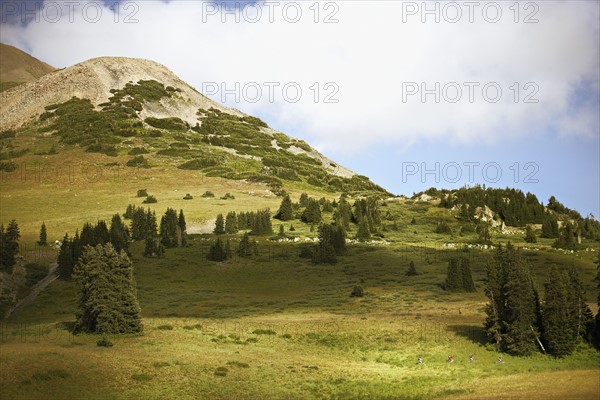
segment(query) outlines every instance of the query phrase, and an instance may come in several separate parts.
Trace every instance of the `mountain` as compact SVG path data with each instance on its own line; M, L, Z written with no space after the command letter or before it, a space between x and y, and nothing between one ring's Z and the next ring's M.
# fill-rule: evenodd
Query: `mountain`
M0 92L26 82L31 82L57 69L35 58L15 47L0 43Z
M357 174L328 159L303 141L288 136L271 128L259 119L212 101L182 80L166 67L153 61L118 57L103 57L89 60L64 69L53 71L36 80L4 91L0 111L0 131L9 131L4 136L15 137L10 146L14 150L1 156L11 164L2 168L18 169L16 158L35 152L26 142L51 141L53 151L60 147L62 153L84 148L87 153L104 154L107 163L121 161L131 167L151 168L157 166L175 169L201 171L209 176L268 184L273 193L280 195L290 188L306 188L325 193L347 192L356 195L376 194L390 196L386 190L374 184L366 177Z

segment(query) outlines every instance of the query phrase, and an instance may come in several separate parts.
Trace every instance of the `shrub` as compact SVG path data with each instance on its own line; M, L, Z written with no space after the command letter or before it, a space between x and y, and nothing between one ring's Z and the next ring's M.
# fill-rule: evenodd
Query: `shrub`
M155 196L149 194L143 202L145 204L150 204L157 203L158 201Z
M161 325L156 328L159 330L172 330L174 329L172 325L164 324L166 325Z
M148 196L147 189L139 189L137 192L136 198L137 197L146 197Z
M235 197L229 193L227 193L222 197L221 198L222 200L235 199Z
M193 196L192 195L188 193L183 199L186 200L192 200L193 198Z
M134 147L136 148L132 148L128 153L128 155L134 156L138 155L147 154L150 152L144 148L140 147Z
M97 342L97 346L102 347L112 347L113 345L114 344L110 341L104 336L103 337L103 338Z
M189 129L188 125L184 121L177 117L163 118L162 119L149 117L144 120L147 124L155 128L170 130L175 131L186 131Z
M152 380L152 376L147 374L134 374L130 377L134 380L140 382L147 382Z
M205 193L201 195L201 197L206 198L213 198L215 197L214 193L210 191L206 191Z
M38 282L46 276L48 272L47 266L36 263L29 263L25 265L27 285L32 286Z
M252 332L252 333L258 335L276 335L276 332L270 329L257 329Z
M364 295L364 291L361 285L355 285L350 295L350 297L363 297Z
M228 371L229 370L225 367L219 367L214 371L214 374L215 376L219 376L223 377L227 375Z
M148 161L141 155L139 155L128 161L126 164L129 167L133 167L150 168Z

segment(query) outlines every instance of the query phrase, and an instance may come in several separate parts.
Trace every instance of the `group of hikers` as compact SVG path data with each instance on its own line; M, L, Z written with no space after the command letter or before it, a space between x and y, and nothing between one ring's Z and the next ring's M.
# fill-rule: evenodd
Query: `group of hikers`
M447 361L448 363L452 363L456 360L455 359L453 355L449 355ZM470 363L474 363L475 361L475 357L472 353L469 357L469 361ZM498 364L503 363L503 359L502 355L499 355L498 358L497 362ZM419 357L417 363L418 364L424 364L424 361L422 357Z

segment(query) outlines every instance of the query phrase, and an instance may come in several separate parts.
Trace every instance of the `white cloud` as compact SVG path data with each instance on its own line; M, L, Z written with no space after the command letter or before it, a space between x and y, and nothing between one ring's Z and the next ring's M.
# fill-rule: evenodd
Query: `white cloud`
M263 14L259 23L235 22L233 15L227 15L228 23L222 24L220 14L208 15L202 2L174 1L168 3L139 1L137 5L136 23L123 23L124 17L135 10L134 6L122 11L119 24L107 8L97 23L85 22L78 7L72 24L65 15L56 24L41 20L26 27L3 24L1 28L2 40L33 51L33 55L56 66L67 66L96 56L111 55L150 58L166 65L195 87L201 90L203 82L227 82L228 88L252 82L297 82L304 92L299 103L285 102L279 89L275 91L275 104L270 104L264 84L261 102L236 104L231 95L227 104L248 112L269 115L275 127L301 132L327 151L360 152L369 142L378 141L405 144L424 138L432 140L449 136L459 142L494 143L509 135L516 137L550 129L564 135L591 137L598 135L597 96L600 78L598 30L599 2L534 2L540 10L520 8L520 21L534 10L538 23L514 23L513 2L499 2L503 16L495 25L485 21L482 12L485 2L475 9L473 24L468 22L468 8L459 0L463 15L458 23L434 22L432 16L423 24L418 13L403 20L402 9L421 3L351 1L319 3L321 21L334 10L339 23L314 23L314 6L312 2L300 2L303 18L296 24L284 20L283 1L275 10L273 23L269 22L265 3L257 3ZM436 83L458 82L463 90L463 99L454 105L443 100L436 105L431 94L424 105L416 94L403 103L402 89L405 82L426 82L429 89ZM496 82L503 90L499 103L488 103L482 96L481 86L489 82ZM595 101L577 103L577 90L584 82L594 87ZM323 103L323 96L332 92L323 87L326 82L334 82L339 89L337 104ZM527 81L537 84L536 104L523 103L524 96L533 91L536 86L525 88ZM465 82L478 82L473 103L468 102ZM321 102L314 102L313 82L319 82ZM514 103L513 82L519 83L520 102ZM293 8L288 8L288 17L294 17ZM429 8L438 3L428 2Z

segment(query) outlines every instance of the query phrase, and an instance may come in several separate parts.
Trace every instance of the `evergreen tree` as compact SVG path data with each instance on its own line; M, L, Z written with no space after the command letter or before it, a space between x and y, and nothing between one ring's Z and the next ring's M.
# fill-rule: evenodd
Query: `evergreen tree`
M57 270L60 278L64 280L70 280L76 260L73 259L73 253L72 242L68 235L69 234L65 234L59 252L57 259L57 263L58 265Z
M222 240L218 236L216 240L210 247L209 252L207 256L208 260L213 261L221 262L227 260L227 252Z
M525 239L524 237L525 242L530 243L536 243L537 241L537 239L532 227L529 225L527 225L526 230Z
M278 219L282 221L286 221L294 219L292 203L290 198L287 194L282 200L280 207L277 213L274 218Z
M330 224L321 224L319 228L319 244L315 252L313 261L317 263L328 263L333 264L337 262L336 254L335 249L333 243L333 226Z
M185 217L182 209L180 209L180 212L178 218L178 247L182 247L187 245L187 227Z
M469 258L463 257L460 261L460 265L462 281L462 290L466 292L475 292L476 290L472 276L471 272Z
M334 215L334 219L336 223L341 224L346 231L350 228L350 224L352 217L352 212L350 204L348 203L346 199L342 197L337 205L337 209Z
M95 242L89 245L95 246L96 244L100 244L104 245L110 242L110 237L109 230L105 221L101 220L93 227Z
M250 239L248 233L245 233L240 242L237 250L237 254L242 257L247 257L257 255L257 247L256 242Z
M459 261L457 258L450 258L448 265L447 276L445 285L445 289L449 291L458 292L463 291L463 278Z
M302 209L303 208L307 207L308 203L308 199L309 199L308 195L306 193L302 193L299 200L299 205Z
M40 229L39 239L38 244L41 246L47 246L47 231L46 227L45 222L43 222Z
M307 202L306 208L301 216L301 220L306 223L317 224L321 222L322 218L320 206L318 201L310 197Z
M359 222L356 237L359 241L366 241L370 239L371 238L371 234L370 234L367 222L363 219L363 220Z
M164 215L161 219L160 228L160 235L161 243L167 248L172 248L178 246L179 238L181 234L178 230L180 231L177 213L174 209L168 208Z
M236 214L235 212L230 212L226 214L225 223L225 233L230 234L236 234L238 231L238 224Z
M491 244L491 238L490 227L488 223L479 223L476 229L479 239L479 241L484 244Z
M224 223L224 219L222 214L218 214L217 217L214 230L213 233L218 235L226 233L225 232Z
M558 238L554 241L553 247L571 250L575 250L578 246L576 240L575 241L574 229L573 225L568 221L559 231Z
M573 262L566 272L567 294L567 307L569 311L569 321L575 333L576 338L580 337L590 342L594 326L594 316L585 299L585 291Z
M145 247L143 255L146 257L163 257L165 250L165 248L161 241L155 238L148 236L145 241Z
M74 275L79 294L79 304L77 312L77 330L85 332L110 333L138 333L143 330L140 307L138 302L132 264L124 251L117 253L111 244L94 246L89 246L85 248L81 257L74 270Z
M518 258L515 262L508 265L506 286L505 284L506 296L507 317L504 322L506 326L506 331L504 339L505 351L511 354L518 355L528 355L536 350L536 343L538 335L535 324L537 320L536 310L535 293L533 289L533 283L529 272L521 258Z
M339 224L332 224L332 244L334 248L336 255L344 255L346 252L346 232L343 226Z
M542 309L544 338L550 352L557 357L562 357L571 354L576 345L576 338L577 336L569 317L569 308L566 306L568 302L568 291L569 291L566 274L555 266L550 269L549 282L545 286L545 301Z
M280 224L279 227L279 231L278 236L281 237L285 237L285 230L283 224Z
M548 212L545 216L542 226L542 237L547 238L557 238L559 234L558 222L555 216Z
M119 252L122 250L128 252L129 233L127 228L121 219L120 214L116 214L112 217L109 232L110 241L113 245L116 251Z
M290 232L294 232L295 230L294 226L292 225L294 224L290 224L289 230Z
M10 271L16 262L16 258L19 252L19 247L20 231L17 222L13 219L7 227L5 232L3 226L1 226L0 235L0 260L1 270Z
M414 276L418 275L418 273L415 266L414 261L411 260L409 264L408 270L406 271L405 275L408 276Z

